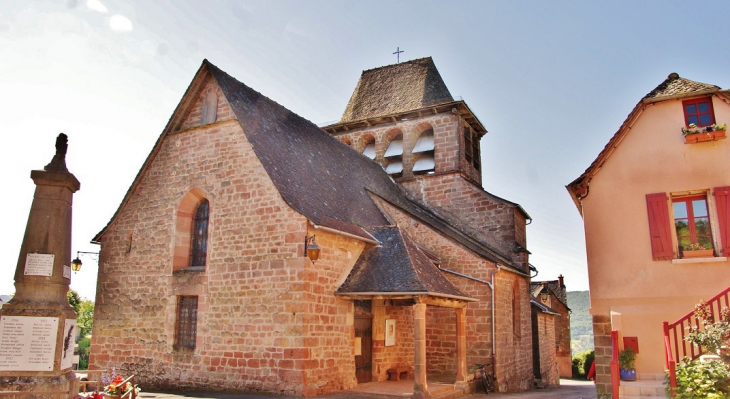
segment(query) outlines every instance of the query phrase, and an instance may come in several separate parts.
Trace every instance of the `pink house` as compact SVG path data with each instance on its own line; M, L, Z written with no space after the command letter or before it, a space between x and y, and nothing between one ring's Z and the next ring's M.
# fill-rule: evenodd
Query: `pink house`
M686 314L702 299L709 299L730 286L728 254L730 250L730 165L730 142L725 140L725 124L730 120L730 93L717 86L688 80L674 73L640 100L599 155L583 174L566 187L584 221L596 355L598 396L612 393L610 365L613 345L621 349L633 341L639 348L636 364L639 382L623 385L622 397L631 397L633 389L654 390L654 396L663 397L662 383L666 366L663 338L663 321L672 322ZM612 344L611 331L616 331L618 339Z

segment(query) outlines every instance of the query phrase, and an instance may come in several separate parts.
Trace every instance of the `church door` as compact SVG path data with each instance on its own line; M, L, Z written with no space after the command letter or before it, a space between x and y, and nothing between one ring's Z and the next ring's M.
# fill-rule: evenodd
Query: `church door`
M358 383L372 382L372 314L370 314L370 305L369 301L356 301L356 312L354 320L354 325L356 342L360 341L360 355L355 355L356 375Z

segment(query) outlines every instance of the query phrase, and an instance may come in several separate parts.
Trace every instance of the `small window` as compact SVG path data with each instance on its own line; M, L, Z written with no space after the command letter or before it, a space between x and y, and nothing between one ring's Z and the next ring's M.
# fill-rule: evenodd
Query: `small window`
M217 113L217 109L218 97L216 93L210 92L203 101L202 105L201 114L201 125L212 123L216 122Z
M198 296L178 296L177 316L175 330L175 341L174 348L179 349L185 348L188 349L194 349L196 346L197 316L198 302Z
M674 215L676 236L680 254L685 251L700 250L713 250L713 241L711 232L710 219L708 211L707 198L704 196L691 196L689 197L682 197L673 199L673 211Z
M520 305L520 295L519 282L515 281L513 285L512 294L512 312L513 332L515 336L519 338L521 334Z
M375 144L373 140L374 139L369 139L365 144L364 150L363 150L362 154L369 158L374 160L376 156Z
M209 220L209 203L207 199L202 199L199 204L196 210L193 222L192 240L191 247L191 266L206 266L208 228Z
M707 97L706 98L702 98L683 101L683 106L685 118L685 122L688 127L691 123L697 126L708 126L714 124L715 121L711 98Z

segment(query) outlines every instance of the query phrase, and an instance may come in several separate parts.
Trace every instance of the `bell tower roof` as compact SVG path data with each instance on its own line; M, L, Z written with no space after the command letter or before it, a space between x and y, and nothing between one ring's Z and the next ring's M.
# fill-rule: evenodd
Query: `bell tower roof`
M347 123L382 116L396 114L443 103L453 102L454 100L442 79L431 57L427 57L363 71L357 85L341 118L338 123Z

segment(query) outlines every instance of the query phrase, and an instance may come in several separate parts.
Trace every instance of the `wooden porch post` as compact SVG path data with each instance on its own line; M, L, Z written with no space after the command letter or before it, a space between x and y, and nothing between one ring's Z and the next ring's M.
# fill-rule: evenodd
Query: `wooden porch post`
M412 398L414 399L431 398L427 385L426 376L426 303L417 302L413 305L414 321L414 358L414 392Z
M457 367L456 382L465 382L467 379L466 368L466 320L465 318L466 308L455 308L456 320L456 336L457 358Z

